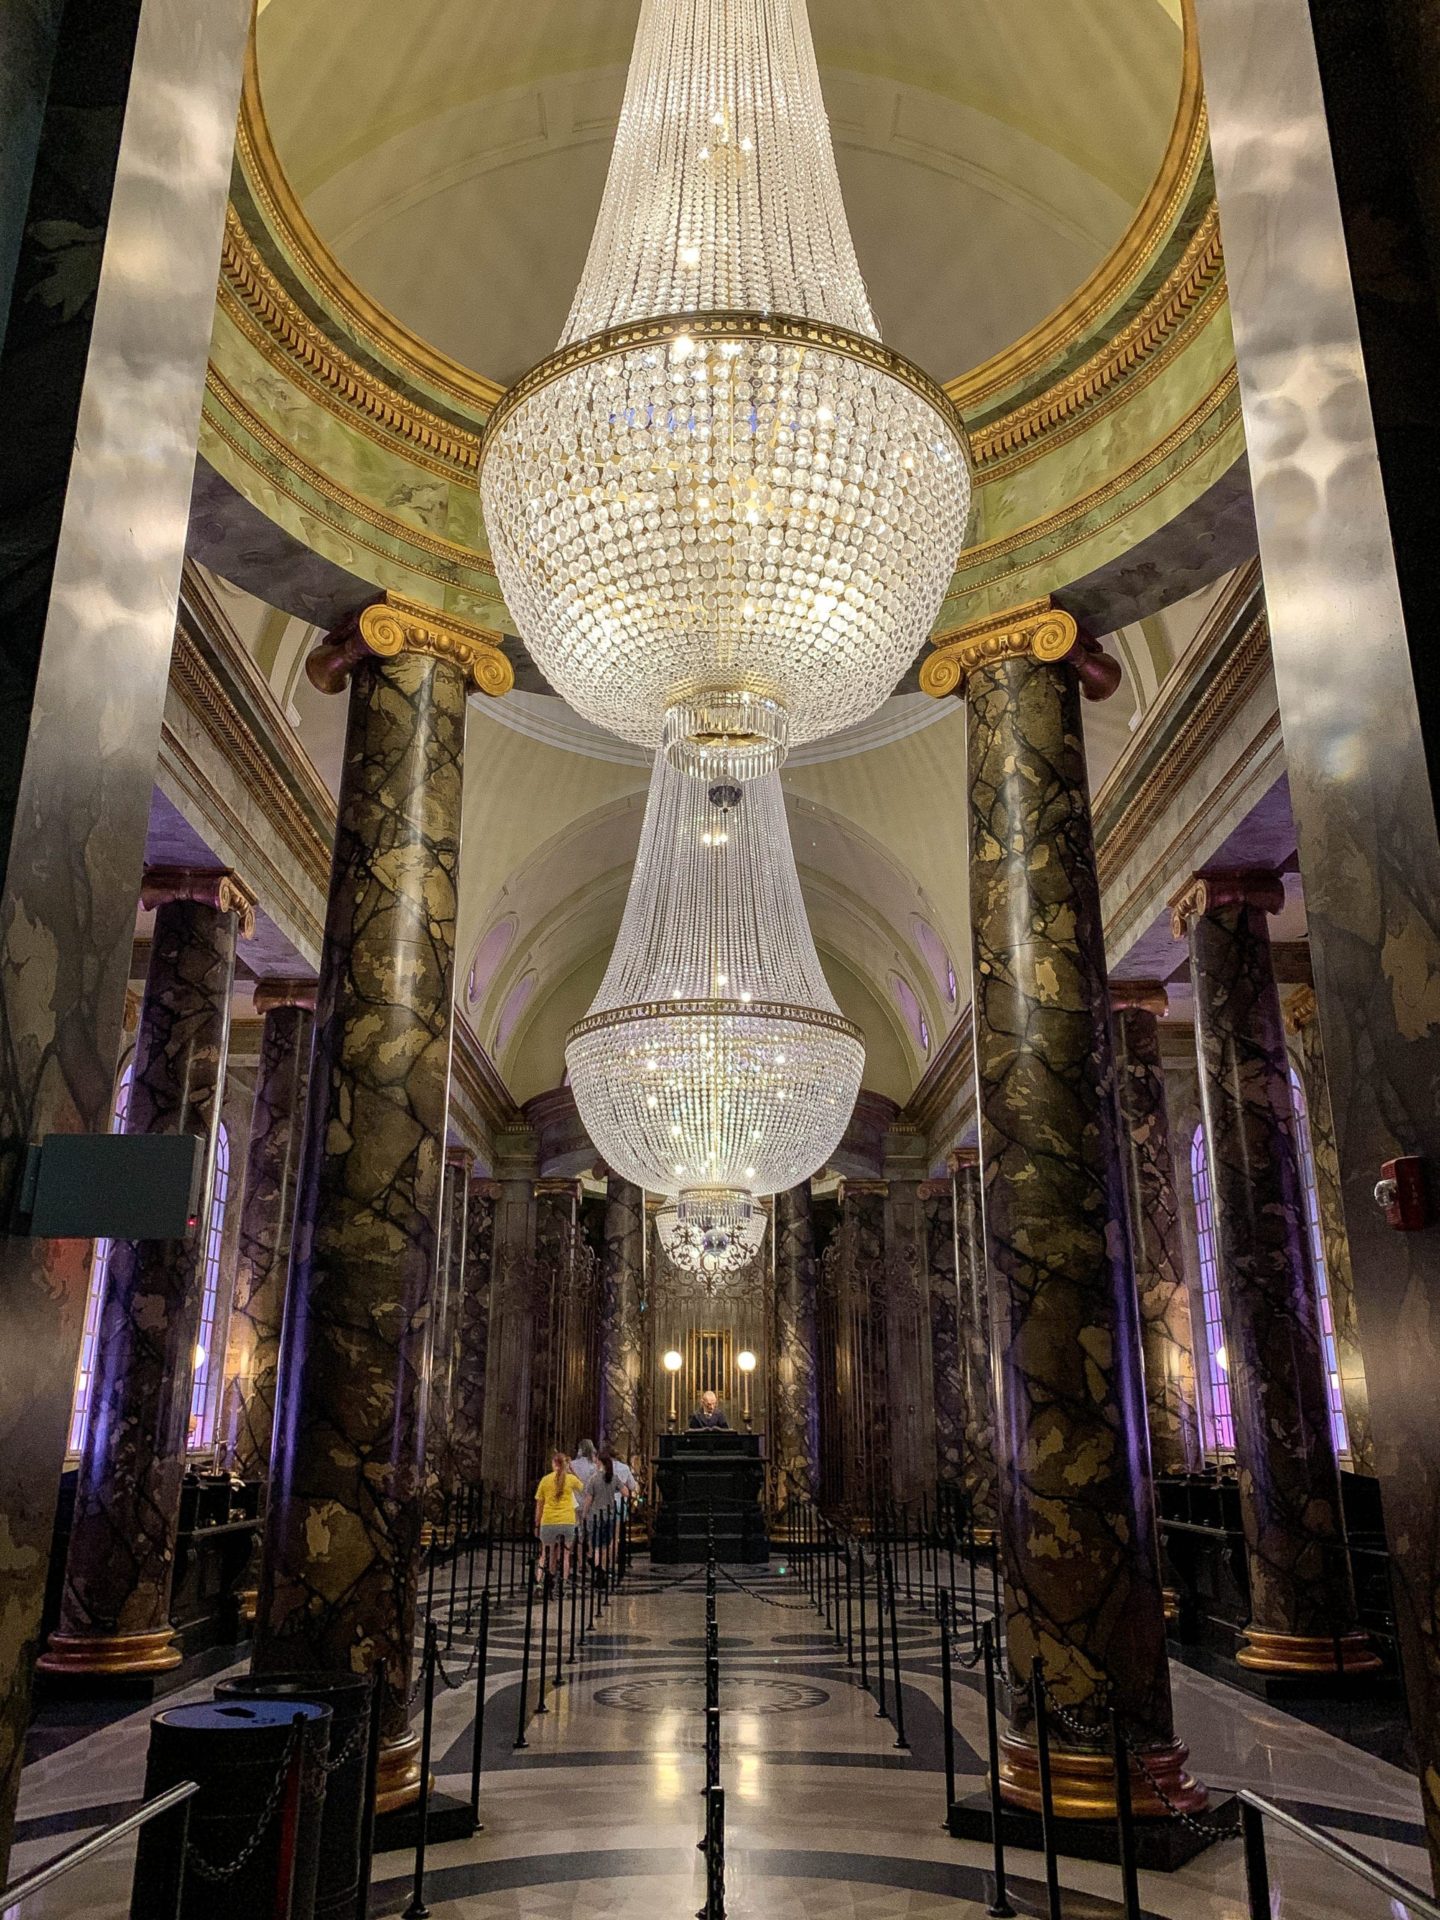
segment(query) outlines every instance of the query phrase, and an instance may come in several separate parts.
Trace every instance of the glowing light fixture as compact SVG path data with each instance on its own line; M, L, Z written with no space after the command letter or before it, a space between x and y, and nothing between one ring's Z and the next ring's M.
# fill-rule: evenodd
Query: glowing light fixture
M644 0L609 174L586 265L559 347L502 397L481 447L482 504L490 548L511 616L548 680L580 714L624 738L662 747L674 762L741 779L778 767L788 747L859 722L889 695L930 631L965 536L971 489L966 431L944 390L881 342L847 228L804 0Z

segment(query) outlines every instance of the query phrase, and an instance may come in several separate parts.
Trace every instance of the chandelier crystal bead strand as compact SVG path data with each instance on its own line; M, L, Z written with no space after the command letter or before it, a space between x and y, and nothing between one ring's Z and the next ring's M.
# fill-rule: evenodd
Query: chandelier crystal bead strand
M613 733L742 780L778 767L788 747L861 721L891 693L930 631L963 542L971 500L968 449L961 419L941 387L881 343L850 240L803 0L644 0L604 197L582 278L559 348L503 396L482 444L482 503L490 547L509 611L542 672L575 710Z
M595 1145L620 1176L649 1191L677 1195L675 1255L699 1239L749 1241L758 1198L797 1185L824 1163L844 1135L860 1085L865 1054L860 1031L840 1014L819 964L800 892L778 773L739 784L695 778L657 754L633 879L615 949L592 1008L567 1037L566 1062L579 1113Z

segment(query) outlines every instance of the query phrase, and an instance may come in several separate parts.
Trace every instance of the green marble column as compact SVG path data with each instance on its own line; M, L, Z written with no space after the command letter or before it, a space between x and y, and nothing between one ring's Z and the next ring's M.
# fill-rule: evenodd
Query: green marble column
M492 1180L471 1181L467 1198L464 1277L458 1319L451 1405L451 1440L460 1484L477 1487L483 1479L483 1447L487 1372L489 1354L496 1219L495 1211L501 1188Z
M1190 1304L1172 1159L1158 1021L1169 1009L1165 988L1157 983L1115 982L1111 987L1114 1043L1136 1286L1139 1305L1153 1471L1160 1473L1198 1472L1203 1463Z
M1188 935L1205 1144L1252 1611L1239 1661L1256 1670L1283 1673L1362 1671L1379 1664L1357 1626L1354 1590L1344 1543L1343 1516L1280 1003L1266 918L1285 903L1279 875L1248 872L1199 875L1175 902L1172 923L1176 939Z
M385 1686L377 1807L383 1811L413 1800L419 1788L418 1735L410 1730L409 1699L423 1494L424 1396L435 1283L448 1090L464 735L468 686L499 693L509 683L508 665L483 634L423 608L394 601L372 607L310 658L309 676L326 690L350 689L335 850L317 997L314 1064L298 1188L290 1287L285 1316L254 1660L254 1670L383 1671Z
M194 1133L206 1143L201 1199L192 1230L181 1239L116 1242L109 1258L58 1627L39 1665L51 1673L103 1675L157 1672L179 1665L169 1620L182 1477L185 1471L194 1355L200 1315L237 936L253 929L253 907L231 875L150 871L141 900L156 911L125 1129L131 1134Z
M1128 1238L1100 908L1080 711L1082 683L1095 698L1113 689L1119 670L1079 635L1069 616L1040 602L969 629L922 663L921 685L939 693L963 682L967 701L974 1018L985 1222L998 1382L999 1507L1010 1666L1024 1676L1039 1653L1057 1704L1096 1738L1054 1728L1056 1808L1064 1816L1100 1813L1114 1806L1112 1763L1103 1749L1113 1708L1176 1806L1204 1803L1173 1727L1139 1324ZM1028 1703L1019 1693L1003 1743L1002 1788L1013 1804L1038 1806L1038 1775ZM1135 1804L1146 1816L1164 1813L1146 1777L1135 1776Z
M427 1478L435 1503L431 1518L438 1519L445 1499L453 1494L458 1481L454 1449L453 1402L457 1343L465 1280L467 1248L468 1192L475 1156L467 1149L453 1145L446 1148L435 1297L430 1322L431 1329L426 1404L426 1450Z
M227 1400L225 1431L229 1470L248 1480L268 1482L277 1377L298 1168L313 1035L314 983L264 981L255 988L255 1010L263 1019L257 1086L247 1153L238 1242L235 1293L228 1334L225 1373Z
M962 1371L963 1422L959 1480L980 1536L992 1539L998 1523L995 1412L995 1381L991 1329L990 1280L985 1250L981 1174L977 1150L962 1147L947 1158L953 1185L952 1211L959 1300L959 1352Z
M1352 1464L1356 1472L1373 1478L1376 1468L1367 1383L1356 1306L1352 1255L1344 1217L1338 1152L1315 994L1311 987L1302 987L1289 996L1285 1010L1286 1030L1295 1037L1314 1165L1319 1218Z
M774 1275L774 1373L769 1450L776 1476L777 1504L784 1509L795 1495L816 1498L820 1491L818 1343L818 1274L814 1239L811 1190L808 1182L775 1196L771 1228Z
M642 1189L612 1173L607 1173L602 1282L599 1437L609 1441L618 1459L642 1463L644 1447L645 1346L643 1321L644 1299L645 1207Z

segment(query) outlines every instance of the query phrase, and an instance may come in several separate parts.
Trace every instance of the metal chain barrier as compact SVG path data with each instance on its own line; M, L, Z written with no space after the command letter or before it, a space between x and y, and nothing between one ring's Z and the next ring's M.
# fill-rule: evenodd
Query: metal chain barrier
M765 1594L739 1580L723 1566L717 1566L717 1572L734 1588L761 1603L781 1610L811 1612L817 1611L810 1602L791 1602L779 1600Z
M207 1861L192 1842L187 1844L185 1857L187 1869L193 1870L201 1879L214 1884L227 1882L237 1875L257 1850L274 1819L284 1796L298 1744L303 1738L303 1727L291 1731L276 1777L256 1826L233 1859L222 1867Z

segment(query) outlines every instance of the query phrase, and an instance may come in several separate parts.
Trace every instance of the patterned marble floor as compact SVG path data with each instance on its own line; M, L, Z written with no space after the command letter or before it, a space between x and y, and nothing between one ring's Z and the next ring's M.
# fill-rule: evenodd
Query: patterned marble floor
M527 1749L514 1751L522 1609L508 1605L495 1615L487 1699L482 1834L431 1849L427 1899L433 1919L680 1920L700 1906L703 1602L700 1586L653 1583L642 1562L528 1732ZM989 1894L986 1850L943 1833L940 1685L934 1631L916 1606L903 1611L900 1641L910 1751L896 1750L894 1731L794 1585L775 1571L738 1570L753 1592L721 1585L723 1776L727 1792L727 1910L732 1920L961 1920L984 1914ZM1417 1789L1405 1773L1211 1678L1175 1668L1176 1713L1198 1771L1215 1787L1253 1786L1332 1830L1417 1885L1426 1882ZM48 1753L25 1770L17 1872L133 1804L143 1773L148 1707ZM1282 1835L1271 1848L1275 1920L1403 1920L1407 1912ZM1226 1841L1175 1874L1142 1876L1143 1908L1158 1920L1245 1920L1239 1844ZM129 1860L119 1854L28 1909L25 1918L78 1915L117 1920L128 1911ZM475 1694L470 1686L438 1696L434 1766L441 1790L466 1792ZM1115 1869L1065 1862L1066 1920L1119 1920ZM962 1793L982 1784L983 1696L968 1680L957 1689L957 1759ZM389 1853L377 1858L372 1914L400 1915L410 1897L409 1856ZM1011 1896L1018 1913L1044 1914L1042 1864L1034 1854L1011 1853ZM472 1642L459 1631L446 1664L457 1678ZM206 1698L212 1678L187 1691Z

